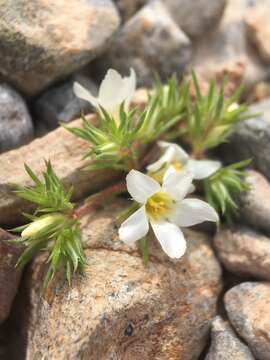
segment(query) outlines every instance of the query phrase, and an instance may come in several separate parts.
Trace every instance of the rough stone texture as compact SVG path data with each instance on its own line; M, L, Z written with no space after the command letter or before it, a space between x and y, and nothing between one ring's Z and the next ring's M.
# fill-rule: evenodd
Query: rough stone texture
M59 122L67 123L79 117L82 111L86 114L90 112L93 108L89 102L80 99L76 97L73 91L73 85L75 81L77 81L94 94L97 93L97 86L89 79L81 75L72 77L70 80L58 86L49 89L38 98L34 106L34 111L36 119L44 124L49 129L55 129L59 124Z
M236 274L248 275L258 279L270 280L270 238L247 228L238 226L232 229L221 230L214 238L214 244L219 258L225 267L225 268Z
M191 56L191 44L188 38L175 23L164 6L161 1L155 0L146 5L129 20L124 25L115 35L112 40L109 48L97 62L97 67L104 70L111 66L122 73L129 73L129 68L133 67L137 73L139 85L150 85L153 80L153 73L156 71L161 77L166 78L174 72L178 75L181 74L189 61Z
M148 0L114 0L114 1L116 5L119 10L122 20L125 21L128 19L138 11L139 11L140 8L148 2Z
M204 33L212 29L217 24L221 17L226 4L226 0L198 0L194 1L186 0L163 0L167 7L170 11L173 17L176 22L183 30L187 34L192 37L199 37L204 35Z
M255 45L260 55L263 60L269 63L270 61L270 35L269 12L269 1L268 4L268 8L264 3L258 6L254 9L249 10L245 17L245 21L247 32L248 37L251 43Z
M252 159L252 166L261 172L270 180L270 99L266 99L253 105L249 108L250 113L259 114L258 116L238 124L231 136L229 143L222 146L222 153L225 160L230 161L237 161L243 159Z
M8 317L14 298L16 294L20 279L21 275L21 270L15 269L15 265L23 248L21 247L9 244L7 241L14 237L5 231L0 228L0 324ZM1 349L0 354L1 356Z
M35 95L56 80L73 72L94 58L104 45L106 41L119 26L119 15L113 3L109 0L98 1L94 0L69 0L68 4L63 0L38 0L34 1L22 0L1 1L0 12L0 38L1 48L0 71L5 78L12 82L27 95Z
M59 280L41 297L40 290L42 271L41 258L37 259L30 268L26 280L26 288L29 305L23 307L23 318L16 321L23 326L24 340L28 342L25 359L29 360L45 358L50 360L75 359L107 360L112 359L152 360L197 359L206 343L207 335L212 319L216 314L216 301L221 288L221 270L210 246L208 237L200 233L188 231L188 251L180 261L171 261L162 251L156 240L151 241L149 266L145 267L141 258L136 249L129 248L118 240L115 216L127 203L119 202L90 214L82 220L83 236L88 248L86 252L88 263L85 276L76 277L70 289ZM22 355L22 349L13 345L13 350L18 350Z
M266 283L246 282L234 287L227 292L225 296L225 305L230 321L237 332L246 342L257 360L269 360L270 352L270 284Z
M217 316L214 320L212 324L211 335L211 346L205 360L255 360L255 359L249 349L237 336L227 321L224 321L221 317Z
M248 224L255 228L262 230L270 234L270 185L266 178L258 172L250 170L247 174L247 178L246 179L250 185L249 191L242 194L240 201L239 212L239 220Z
M32 139L33 135L33 126L32 121L25 103L21 96L9 86L7 84L1 83L0 86L0 110L1 108L0 117L0 152L6 151L10 149L15 148L24 144Z
M258 5L256 1L242 0L235 1L231 0L227 5L223 16L218 28L208 34L194 45L194 52L192 66L201 77L206 80L212 79L221 80L226 73L228 80L228 87L233 91L240 83L244 83L247 88L253 85L259 81L265 80L269 75L269 67L262 63L260 57L249 44L246 38L246 33L243 18L247 11L254 6ZM269 0L262 0L268 5L269 10ZM210 4L214 3L211 0Z

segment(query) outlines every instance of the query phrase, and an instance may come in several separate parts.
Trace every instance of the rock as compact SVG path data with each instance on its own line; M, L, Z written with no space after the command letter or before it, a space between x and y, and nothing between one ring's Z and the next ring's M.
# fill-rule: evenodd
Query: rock
M225 305L230 321L237 332L247 344L252 351L256 359L261 360L269 360L270 350L270 300L269 302L270 294L270 284L268 283L246 282L234 287L227 292L225 296Z
M256 84L255 85L247 95L247 102L252 104L252 103L261 101L268 97L270 97L270 83L266 81L263 81Z
M234 227L236 228L222 230L218 232L214 239L214 244L219 258L227 270L239 275L239 274L252 276L253 278L260 279L270 280L270 238L265 236L246 227L240 226Z
M263 174L270 180L270 126L270 100L269 98L250 106L249 113L260 114L237 125L229 139L229 143L222 146L221 151L225 160L228 161L233 162L244 159L252 159L252 166Z
M266 178L262 175L255 171L251 170L247 172L247 176L246 180L250 185L250 189L246 192L241 195L239 210L239 217L240 221L248 224L255 228L262 230L270 234L270 222L269 224L270 216L270 185Z
M76 97L73 91L73 85L76 80L93 93L97 92L97 86L89 79L81 75L72 77L70 80L58 86L49 89L38 98L34 105L34 110L36 118L45 125L49 129L53 129L59 126L59 122L67 123L79 117L82 111L85 114L89 113L93 108L89 102L80 99Z
M187 0L163 0L163 1L172 14L172 16L176 22L183 30L187 34L191 37L194 38L200 37L204 35L204 33L212 29L219 21L223 13L226 4L226 0L197 0L194 2Z
M16 294L20 279L21 275L21 271L15 268L18 259L22 251L22 247L12 245L6 241L12 239L13 237L5 231L0 228L0 325L8 317L14 298ZM0 352L1 355L1 349Z
M236 1L228 1L224 14L218 28L209 33L194 45L194 52L192 64L193 69L206 81L213 79L221 82L225 75L227 76L227 86L232 93L240 84L244 84L246 88L252 87L255 83L268 79L270 71L269 67L263 63L258 55L252 48L246 38L246 33L243 18L248 10L252 7L252 2L248 0L240 0ZM212 0L210 4L215 3Z
M32 121L25 103L21 96L9 86L7 84L1 83L0 86L0 106L1 110L0 115L0 152L6 151L10 149L15 148L24 144L31 140L33 136L33 126Z
M114 1L116 5L119 10L121 16L124 21L128 20L131 16L135 14L140 8L148 2L148 0L114 0Z
M178 75L182 74L191 57L191 44L188 38L174 22L162 2L158 1L153 1L146 5L130 19L126 22L113 38L109 48L97 62L97 67L103 71L110 67L114 68L121 73L129 73L129 68L133 67L137 74L139 85L150 85L153 81L153 73L157 72L162 78L166 78L174 72Z
M1 53L0 66L0 71L5 78L27 95L35 95L60 78L67 76L93 59L104 46L106 42L119 25L119 15L113 3L109 0L98 1L94 0L83 1L79 0L69 0L67 7L65 0L50 0L46 1L38 0L31 2L24 0L9 0L1 3L0 12Z
M247 31L247 35L250 42L256 46L258 52L263 60L270 63L270 35L269 12L269 2L264 2L260 5L259 5L254 9L249 10L245 17L245 22Z
M209 237L200 233L188 231L188 251L180 261L172 261L162 252L157 240L151 241L149 266L145 267L141 257L135 248L130 248L118 240L115 216L127 203L118 201L86 216L82 221L83 237L87 246L86 252L88 263L84 276L76 276L70 289L59 279L41 296L40 284L44 268L41 264L42 258L37 259L29 270L24 286L30 303L17 323L24 327L18 331L25 334L24 340L27 345L25 360L47 358L52 360L77 359L105 360L110 359L172 359L197 359L206 343L211 320L216 314L216 301L221 288L221 269L209 244Z
M224 321L221 317L217 316L214 320L212 324L211 335L211 346L205 360L255 360L252 354L248 348L237 336L227 321Z

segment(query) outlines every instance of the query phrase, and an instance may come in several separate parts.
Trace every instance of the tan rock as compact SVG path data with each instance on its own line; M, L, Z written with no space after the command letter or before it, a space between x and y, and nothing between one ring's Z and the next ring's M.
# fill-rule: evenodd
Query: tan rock
M0 72L6 79L28 95L35 95L56 80L70 74L93 59L119 25L119 15L113 3L109 0L98 1L94 0L83 1L79 0L68 0L68 7L65 0L38 0L34 1L20 0L1 1L0 10L0 27L2 47L2 53L0 61Z
M229 1L225 9L224 14L218 28L209 33L194 45L194 50L192 66L205 80L214 79L220 80L226 75L231 92L242 83L247 87L252 86L259 81L265 80L269 74L269 68L261 62L260 58L249 45L246 36L243 18L246 13L252 6L251 2L247 0L240 0L236 1Z
M270 238L247 228L239 226L233 229L226 229L218 232L214 239L214 244L219 258L227 270L228 270L238 275L248 275L258 279L270 280Z
M5 231L0 228L0 324L8 317L14 298L16 294L20 279L21 275L21 271L15 268L16 263L22 250L22 247L9 244L6 240L10 240L13 237Z
M270 61L270 31L269 14L269 10L270 2L264 3L256 7L249 10L245 17L245 21L248 39L249 39L251 43L255 45L260 55L263 60L269 63Z
M44 358L52 360L73 359L105 360L112 359L176 360L197 359L205 344L211 320L216 315L216 301L221 288L221 270L209 244L207 236L196 232L188 231L188 251L180 261L171 261L161 250L157 240L151 240L149 267L145 267L141 258L136 249L130 249L118 240L116 223L114 217L126 202L112 204L104 209L91 214L83 219L83 235L88 248L86 252L88 263L84 276L77 276L69 290L65 284L55 282L42 298L40 288L43 269L40 258L35 261L27 275L26 290L30 303L20 320L27 344L26 355L27 360Z

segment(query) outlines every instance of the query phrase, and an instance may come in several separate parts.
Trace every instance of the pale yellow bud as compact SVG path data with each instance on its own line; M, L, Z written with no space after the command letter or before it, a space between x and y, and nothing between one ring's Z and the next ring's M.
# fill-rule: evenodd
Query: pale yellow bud
M231 104L227 109L228 112L231 112L235 110L239 107L238 103L235 102Z
M21 236L25 238L27 238L36 235L47 227L51 225L56 225L61 223L65 217L64 215L57 213L52 213L52 214L44 216L34 221L26 228L22 231Z

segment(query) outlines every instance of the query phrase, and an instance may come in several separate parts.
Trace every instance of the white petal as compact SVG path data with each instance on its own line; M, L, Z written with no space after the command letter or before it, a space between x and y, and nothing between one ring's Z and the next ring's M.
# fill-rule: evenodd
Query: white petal
M217 222L219 219L218 215L214 208L207 203L203 201L198 199L189 198L185 199L177 205L174 212L170 214L169 219L171 221L179 226L192 226L205 221L210 221Z
M186 165L186 169L192 173L194 177L194 179L201 179L206 178L213 174L214 173L221 167L221 162L212 160L198 160L190 159Z
M192 174L188 172L183 170L184 171L177 171L173 173L171 173L167 176L165 173L164 178L164 179L162 187L163 191L167 192L171 195L174 200L179 201L181 200L190 192L193 178Z
M91 103L94 107L97 107L98 105L98 100L96 97L92 96L90 92L85 88L81 85L79 83L75 82L73 86L73 90L76 96Z
M107 72L105 77L101 83L99 91L99 98L101 105L107 108L106 105L118 104L121 103L122 96L121 95L121 99L119 95L121 94L124 85L123 80L120 74L116 71L110 68Z
M123 100L125 100L125 109L127 112L129 105L129 104L135 92L136 88L136 74L133 68L131 68L130 71L130 75L129 77L125 77L124 76L123 81L125 85L124 98Z
M147 217L145 211L145 207L143 206L131 215L128 219L123 222L118 231L120 240L124 242L129 245L133 245L135 242L143 237L147 234L149 229L149 225Z
M167 255L172 258L179 258L183 256L186 250L186 241L182 232L177 226L168 222L161 222L157 223L151 223L155 235L160 243L162 248Z
M170 147L174 149L174 160L178 161L184 165L188 160L189 158L189 156L183 148L179 145L175 143L172 143L163 141L159 141L158 144L160 147L164 148L168 148Z
M127 186L128 191L134 200L140 203L143 203L151 196L161 188L158 182L149 176L146 175L136 170L131 170L127 176L126 178Z
M164 164L169 163L174 160L175 153L175 149L172 147L168 147L165 152L160 158L160 159L153 163L147 166L147 171L154 172L159 170Z

